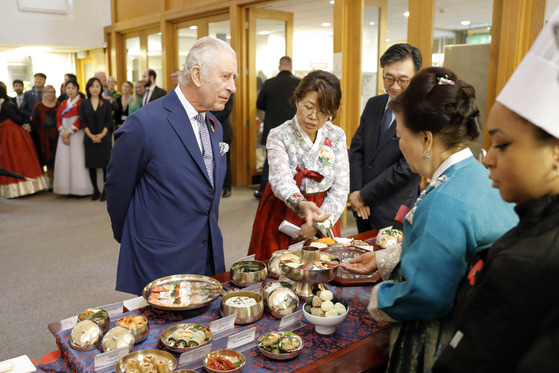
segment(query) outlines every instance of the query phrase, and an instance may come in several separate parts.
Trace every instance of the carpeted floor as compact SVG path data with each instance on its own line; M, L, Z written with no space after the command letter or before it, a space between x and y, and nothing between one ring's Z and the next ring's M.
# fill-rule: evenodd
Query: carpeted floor
M49 323L77 315L86 308L104 305L132 298L130 294L114 291L119 246L113 238L105 203L84 198L79 199L60 196L45 192L12 200L0 198L0 342L0 361L25 354L37 360L47 353L56 349L55 339L46 327ZM253 188L234 188L232 197L221 200L219 223L223 234L226 265L228 269L235 258L246 256L255 212L259 202L252 197ZM348 213L348 227L342 231L342 237L357 233L353 217Z

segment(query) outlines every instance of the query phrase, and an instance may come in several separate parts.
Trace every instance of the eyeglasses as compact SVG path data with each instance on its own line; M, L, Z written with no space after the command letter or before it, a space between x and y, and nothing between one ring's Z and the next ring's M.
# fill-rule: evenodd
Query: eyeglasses
M314 113L319 121L325 121L328 119L329 115L321 112L305 103L300 103L299 108L301 112L304 116L310 116Z
M390 76L383 76L384 83L388 85L388 86L392 86L395 82L402 88L406 88L410 83L410 79L403 79L405 78L396 79Z

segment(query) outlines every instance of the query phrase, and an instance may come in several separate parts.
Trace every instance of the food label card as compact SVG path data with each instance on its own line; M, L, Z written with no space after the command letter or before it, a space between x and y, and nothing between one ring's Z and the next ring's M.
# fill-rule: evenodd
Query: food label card
M227 330L232 329L234 328L234 324L236 320L237 315L235 314L231 314L233 315L230 315L214 321L210 323L210 330L214 335L217 334L221 333Z
M99 354L95 356L95 362L94 368L96 372L108 371L107 368L114 368L120 359L129 354L129 347L124 347L119 349Z
M230 336L227 342L227 349L234 349L254 341L256 333L256 327L251 328Z
M60 321L49 324L49 329L55 336L58 332L70 329L77 325L78 319L77 321L78 316L77 315Z
M281 320L279 327L280 329L285 328L291 325L302 322L301 321L303 316L303 311L302 309L289 315L284 316Z
M147 306L148 304L146 300L142 297L136 297L138 298L134 298L124 301L123 303L126 308L130 311L136 309Z
M192 351L186 352L180 355L179 366L183 366L191 364L202 359L211 352L212 344L207 344L207 345L197 348Z
M262 283L259 283L252 285L243 289L243 291L247 291L254 292L260 294L261 294L262 288Z
M100 307L98 307L106 311L111 318L117 316L122 315L123 313L123 309L124 305L123 302L116 302L118 303L114 303Z
M255 254L254 254L244 257L236 259L234 263L236 263L242 261L254 261L255 259Z

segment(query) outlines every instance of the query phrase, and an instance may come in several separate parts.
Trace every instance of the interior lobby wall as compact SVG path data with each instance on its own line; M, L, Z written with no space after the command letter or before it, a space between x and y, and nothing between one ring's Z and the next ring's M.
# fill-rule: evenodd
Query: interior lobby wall
M0 44L9 45L36 45L66 47L79 47L83 49L99 48L104 46L104 27L111 24L111 0L62 0L66 5L66 14L59 14L42 11L21 11L18 4L25 4L23 0L13 1L2 1L0 16L0 23L4 32L0 33Z

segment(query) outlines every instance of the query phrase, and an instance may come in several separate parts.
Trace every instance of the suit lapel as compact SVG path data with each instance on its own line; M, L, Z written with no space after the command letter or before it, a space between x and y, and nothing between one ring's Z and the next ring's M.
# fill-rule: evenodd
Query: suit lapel
M168 120L171 125L185 146L186 149L192 157L200 170L205 176L209 184L210 180L204 163L203 157L191 124L189 119L187 116L185 111L177 97L175 92L173 92L175 103L169 100L166 101L165 108L170 111L170 114ZM214 158L215 156L215 149L214 151Z

